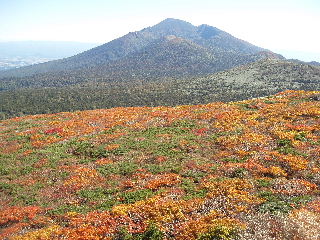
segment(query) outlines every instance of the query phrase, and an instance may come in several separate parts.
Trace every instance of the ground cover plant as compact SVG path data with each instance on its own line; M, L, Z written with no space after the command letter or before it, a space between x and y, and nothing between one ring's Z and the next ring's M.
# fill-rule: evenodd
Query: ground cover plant
M220 239L228 240L235 239L277 239L313 240L320 239L320 199L319 195L320 169L320 91L285 91L273 96L237 102L223 103L219 102L202 105L188 105L172 107L140 107L118 108L27 116L0 121L0 239L105 239L112 240L128 239L132 240L189 239L199 240Z

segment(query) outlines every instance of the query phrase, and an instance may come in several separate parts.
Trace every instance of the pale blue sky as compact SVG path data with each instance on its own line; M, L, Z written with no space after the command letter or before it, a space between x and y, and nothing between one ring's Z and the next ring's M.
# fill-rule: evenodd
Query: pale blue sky
M104 43L121 36L131 31L138 31L145 27L153 25L168 17L181 19L196 25L204 23L217 27L237 37L257 45L283 54L287 57L294 57L309 61L314 60L320 61L320 4L320 0L267 0L263 1L255 0L161 0L43 0L0 0L0 41L25 40L56 40Z

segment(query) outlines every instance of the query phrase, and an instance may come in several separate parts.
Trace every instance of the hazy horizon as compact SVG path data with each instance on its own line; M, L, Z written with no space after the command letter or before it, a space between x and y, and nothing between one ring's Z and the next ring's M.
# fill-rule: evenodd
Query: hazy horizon
M122 36L130 32L137 31L156 24L167 18L174 18L184 20L194 25L207 24L218 28L231 34L236 37L258 46L281 54L288 58L295 58L307 61L320 61L320 35L317 25L320 21L320 2L316 0L275 0L265 1L243 0L237 1L227 0L223 2L212 0L200 0L196 1L186 0L166 0L160 1L141 0L131 1L127 0L111 1L93 0L89 1L73 0L68 1L58 0L54 1L16 0L8 1L0 0L0 12L3 24L0 30L0 42L23 41L54 41L92 43L102 44Z

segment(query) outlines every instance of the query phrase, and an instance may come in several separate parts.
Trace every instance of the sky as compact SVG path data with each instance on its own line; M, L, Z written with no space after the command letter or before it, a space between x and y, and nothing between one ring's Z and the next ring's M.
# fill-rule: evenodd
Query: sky
M146 27L154 25L167 18L174 18L184 20L195 25L206 24L216 27L229 33L236 37L256 45L284 55L288 58L295 58L307 61L315 60L320 62L320 0L204 0L0 0L0 41L44 40L55 41L73 41L82 42L105 43L131 32L140 30Z

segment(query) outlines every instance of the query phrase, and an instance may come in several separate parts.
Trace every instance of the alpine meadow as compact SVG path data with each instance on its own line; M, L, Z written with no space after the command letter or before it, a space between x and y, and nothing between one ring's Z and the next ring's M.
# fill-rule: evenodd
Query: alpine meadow
M0 11L8 25L0 31L0 239L9 240L320 240L320 63L313 59L291 58L240 39L217 27L206 24L195 25L177 18L167 18L150 27L147 19L157 19L157 11L147 12L153 7L170 12L190 14L190 19L205 17L208 10L214 10L212 3L202 0L197 3L175 0L169 3L165 0L162 4L144 0L111 2L98 0L73 2L57 0L53 3L28 1L1 3L6 11ZM250 0L241 0L245 5L234 11L228 1L216 5L218 10L207 19L224 19L226 28L256 26L256 35L278 28L271 22L278 17L274 8L270 18L259 17L242 10L249 5L263 15L275 1L260 6ZM294 26L295 19L286 18L298 1L292 1L278 24L288 24L288 28L275 38L280 42L293 28L299 42L308 29ZM142 22L146 22L143 29L120 35L121 31ZM102 44L90 40L99 36L117 36L121 36ZM218 9L233 19L230 25ZM312 46L315 35L303 44ZM272 37L270 32L270 49L276 49L272 44ZM314 10L319 6L306 1ZM270 23L270 29L265 27L263 20ZM25 40L34 35L34 41ZM248 26L241 24L249 19ZM237 11L243 14L237 19ZM227 8L229 15L221 10ZM201 9L202 16L196 12Z

